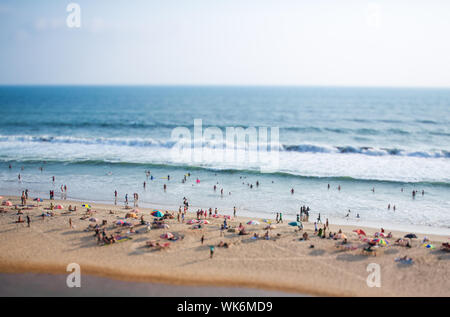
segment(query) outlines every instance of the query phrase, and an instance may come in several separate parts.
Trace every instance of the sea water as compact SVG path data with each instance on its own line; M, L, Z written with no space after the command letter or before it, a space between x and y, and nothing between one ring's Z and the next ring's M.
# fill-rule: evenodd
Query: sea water
M258 218L274 217L276 212L282 212L286 219L294 219L302 204L310 207L313 222L320 212L322 221L329 217L331 222L369 225L450 234L450 89L299 87L221 87L155 86L149 87L5 86L0 88L0 194L20 195L22 190L28 189L32 197L48 198L49 190L54 189L58 199L61 185L67 185L69 199L114 203L114 189L119 193L118 204L122 204L126 194L131 198L133 193L139 193L141 206L172 209L182 205L183 197L187 197L193 209L216 207L223 213L232 214L233 207L237 206L238 214ZM226 127L279 127L279 163L275 170L261 170L258 165L239 161L233 163L207 160L199 162L175 162L171 151L177 142L170 137L174 128L185 127L193 131L194 119L202 119L203 128L216 127L225 132ZM188 172L192 175L184 183L180 182ZM151 170L152 180L146 177L146 170ZM414 200L411 193L414 189L419 191Z

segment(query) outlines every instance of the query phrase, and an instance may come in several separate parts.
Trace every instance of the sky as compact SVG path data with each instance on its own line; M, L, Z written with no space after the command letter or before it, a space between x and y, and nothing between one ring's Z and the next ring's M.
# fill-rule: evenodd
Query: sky
M450 87L450 1L446 0L308 0L132 0L80 0L76 1L54 0L1 0L0 5L0 84L76 85L264 85ZM66 9L70 2L79 4L81 11L81 28L69 28L66 22L69 13Z

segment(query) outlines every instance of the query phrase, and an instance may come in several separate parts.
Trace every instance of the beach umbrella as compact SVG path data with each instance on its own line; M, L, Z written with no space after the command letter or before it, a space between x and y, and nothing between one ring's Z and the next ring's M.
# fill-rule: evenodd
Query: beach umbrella
M96 222L99 220L96 218L90 218L89 221L92 222Z
M385 246L389 244L390 243L386 240L381 238L376 238L378 239L373 239L372 241L380 245L381 245Z
M366 233L361 229L356 229L358 230L353 230L354 233L355 231L358 235L362 235L366 236Z
M272 223L272 221L268 219L262 219L263 222L270 224Z
M89 209L93 207L92 206L88 204L82 204L82 207Z
M199 222L198 220L193 219L191 220L190 220L186 223L189 224L195 224Z
M170 239L174 237L174 235L172 233L168 232L160 236L160 238L165 239Z
M427 243L423 244L424 247L430 249L435 249L435 246L431 244L425 244Z
M137 216L135 213L134 213L127 213L125 218L135 218L136 220Z
M151 215L155 217L159 217L157 218L163 217L163 214L159 211L155 210L157 211L152 212Z
M200 220L199 223L205 224L209 224L209 221L207 220Z
M407 238L411 238L410 239L414 238L418 238L417 237L415 234L411 233L408 234L403 237Z
M294 222L289 222L288 225L293 226L301 226L301 223L296 221L292 221Z
M249 225L259 225L260 223L259 222L254 220L251 220L246 223Z
M54 208L57 209L63 209L63 206L62 205L58 205Z

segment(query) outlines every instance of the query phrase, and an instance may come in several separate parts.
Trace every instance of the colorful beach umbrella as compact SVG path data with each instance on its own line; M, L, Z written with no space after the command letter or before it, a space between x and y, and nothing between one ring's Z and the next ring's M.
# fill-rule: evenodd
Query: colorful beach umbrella
M163 214L159 211L155 211L151 213L152 216L160 218L161 217L163 217Z
M355 232L359 235L363 235L366 236L366 233L361 229L357 229L352 231Z
M435 249L435 246L431 244L425 244L427 243L423 244L424 247L430 249Z
M195 219L191 219L193 220L190 220L186 223L189 224L197 224L199 221Z
M62 205L58 205L54 208L57 209L63 209L63 206Z
M372 241L380 245L381 245L385 246L389 244L390 243L386 240L382 238L376 238L378 239L373 239Z
M88 204L82 204L82 207L89 209L93 207L92 206Z
M301 223L296 221L292 221L294 222L289 222L288 225L293 226L301 226Z
M200 220L199 223L205 224L209 224L209 221L207 220Z
M127 213L125 217L126 218L136 218L134 219L138 218L136 214L134 213Z
M263 222L270 224L272 223L272 221L268 219L262 219Z
M259 225L260 223L259 222L254 220L251 220L246 223L249 225Z

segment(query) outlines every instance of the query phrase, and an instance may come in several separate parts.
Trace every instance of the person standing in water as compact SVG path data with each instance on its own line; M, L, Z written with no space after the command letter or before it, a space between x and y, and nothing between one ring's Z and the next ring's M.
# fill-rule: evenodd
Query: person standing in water
M236 207L234 207L233 210L233 216L236 217Z

